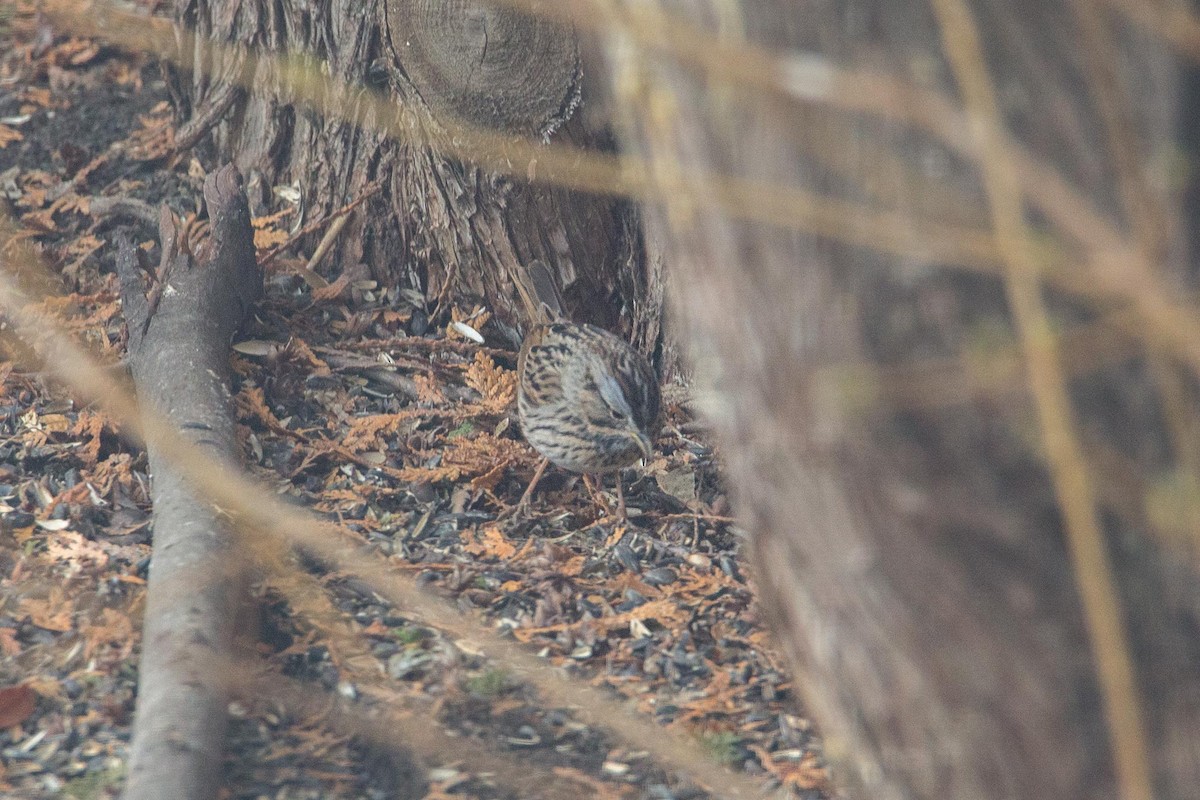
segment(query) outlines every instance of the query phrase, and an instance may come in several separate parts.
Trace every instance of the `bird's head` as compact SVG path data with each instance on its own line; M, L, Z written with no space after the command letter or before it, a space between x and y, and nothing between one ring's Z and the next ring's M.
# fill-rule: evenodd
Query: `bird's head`
M653 381L647 381L637 370L623 369L594 368L590 370L590 378L595 384L597 390L589 395L591 400L587 415L592 425L599 429L616 444L623 444L625 451L635 451L648 461L653 456L653 438L658 426L659 398L658 387Z

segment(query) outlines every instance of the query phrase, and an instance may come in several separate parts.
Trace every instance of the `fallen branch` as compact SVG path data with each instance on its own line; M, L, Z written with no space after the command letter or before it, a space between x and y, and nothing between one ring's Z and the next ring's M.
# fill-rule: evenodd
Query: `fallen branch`
M147 447L153 476L154 546L143 632L139 693L125 800L212 798L218 793L228 688L200 673L206 660L230 657L245 582L244 561L231 552L234 540L214 507L194 494L187 480L150 440ZM237 451L228 382L229 343L262 291L262 274L256 264L248 208L237 170L229 165L206 178L204 192L211 222L211 237L199 256L189 254L178 222L165 211L160 224L163 259L158 272L170 287L156 287L157 304L146 297L135 245L123 242L118 257L118 270L129 335L129 359L140 403L162 412L185 437L223 463L236 461Z

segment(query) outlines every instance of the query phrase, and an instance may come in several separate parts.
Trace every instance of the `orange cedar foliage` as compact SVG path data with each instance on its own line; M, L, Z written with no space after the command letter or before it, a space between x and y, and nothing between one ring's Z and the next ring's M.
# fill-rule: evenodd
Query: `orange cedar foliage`
M596 800L623 800L632 796L637 792L633 786L623 785L616 785L599 780L577 769L569 767L554 767L552 770L555 775L580 783L583 795L592 797Z
M481 557L489 557L504 560L511 558L517 551L516 547L506 538L499 528L493 526L486 529L477 540L469 531L463 533L466 543L464 547L465 552Z
M0 627L0 653L7 657L13 657L17 655L21 652L21 644L16 640L17 629L8 627Z
M432 405L440 405L446 403L446 397L435 379L431 376L417 374L412 377L417 389L418 401L424 403Z
M443 455L443 464L460 468L467 474L481 475L490 473L498 466L523 462L529 459L528 450L523 444L514 440L498 437L490 433L481 433L472 437L463 436L452 438L448 443Z
M254 242L256 250L263 251L287 241L289 236L287 231L277 226L277 223L294 213L294 208L287 208L276 213L252 219L251 223L254 230Z
M289 341L285 350L285 355L294 358L301 363L308 365L314 374L323 376L331 374L330 368L326 362L316 355L306 342L299 338L293 337Z
M50 89L43 87L31 87L22 88L19 94L21 101L26 105L22 106L32 111L31 106L39 108L49 108L52 102L52 95Z
M785 786L799 790L822 789L827 787L829 778L826 770L819 765L817 756L810 752L805 753L798 762L788 761L776 758L764 748L758 745L749 745L749 749L757 755L762 766Z
M46 444L50 439L52 435L65 433L69 430L70 422L68 418L61 414L51 414L39 415L35 409L31 409L20 417L21 429L21 440L26 447L38 447Z
M16 141L21 141L24 137L20 132L6 125L0 124L0 149L4 148L9 144Z
M654 620L667 627L671 623L681 623L688 618L689 612L678 608L675 603L669 600L654 600L646 603L627 612L593 619L587 619L539 627L518 628L512 632L519 641L527 642L539 634L573 630L587 626L603 632L627 626L632 621Z
M170 105L164 101L155 106L148 115L139 116L140 128L129 136L128 156L133 160L148 161L164 157L173 153L175 132Z
M379 437L390 434L395 434L402 423L416 416L416 414L403 412L394 414L375 414L356 417L351 420L349 428L341 439L342 446L353 452L376 448L379 443Z
M503 476L506 471L507 464L502 463L496 465L491 469L484 473L471 479L471 484L472 488L489 492L493 490Z
M474 361L468 368L465 375L466 384L479 393L483 400L482 404L490 413L501 413L511 405L515 397L516 378L515 373L498 367L486 353L477 352Z
M106 417L100 413L92 411L81 411L70 431L70 436L78 438L86 438L86 442L75 451L77 455L86 467L92 467L97 464L101 445L101 436L108 423Z
M120 484L131 497L139 495L141 486L133 471L133 457L127 453L115 453L97 464L87 477L101 497L107 497L111 492L115 484Z
M95 40L72 37L64 42L52 48L43 56L44 60L59 66L83 66L96 58L100 51L100 45Z

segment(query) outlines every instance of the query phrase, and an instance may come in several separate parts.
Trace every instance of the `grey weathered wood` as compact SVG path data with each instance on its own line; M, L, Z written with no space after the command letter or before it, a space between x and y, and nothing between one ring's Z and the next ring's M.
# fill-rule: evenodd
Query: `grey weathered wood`
M125 800L211 800L219 790L228 698L219 676L206 673L204 663L219 663L233 652L235 621L244 598L246 562L234 549L232 536L214 508L194 494L179 471L161 455L152 440L147 443L153 484L154 544L143 629L138 696ZM118 266L129 334L129 357L139 402L167 418L190 443L230 465L239 461L229 389L229 343L262 291L262 277L255 260L249 214L237 171L228 166L205 179L205 196L213 232L205 255L198 263L176 247L179 232L165 212L161 232L167 287L156 307L145 300L135 246L126 240L119 253Z
M556 24L481 0L386 0L387 40L415 90L436 112L449 114L478 126L529 136L548 137L571 116L580 99L581 67L576 38Z

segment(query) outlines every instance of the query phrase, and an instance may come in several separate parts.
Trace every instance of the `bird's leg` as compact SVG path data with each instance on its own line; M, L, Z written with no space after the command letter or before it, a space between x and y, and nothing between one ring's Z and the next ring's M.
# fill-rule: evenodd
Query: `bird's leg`
M591 476L585 472L583 476L584 483L590 494L593 502L600 510L603 517L608 517L610 513L609 506L602 489L602 478L598 479L600 486L593 484ZM620 472L616 476L616 491L618 503L616 511L618 519L623 520L627 517Z
M607 516L609 512L607 503L602 492L602 479L600 479L600 486L593 482L591 474L586 473L582 473L582 479L594 505L599 508L602 517Z
M542 458L529 484L516 505L511 508L504 516L523 512L528 508L530 500L535 489L543 475L549 463L549 459Z

